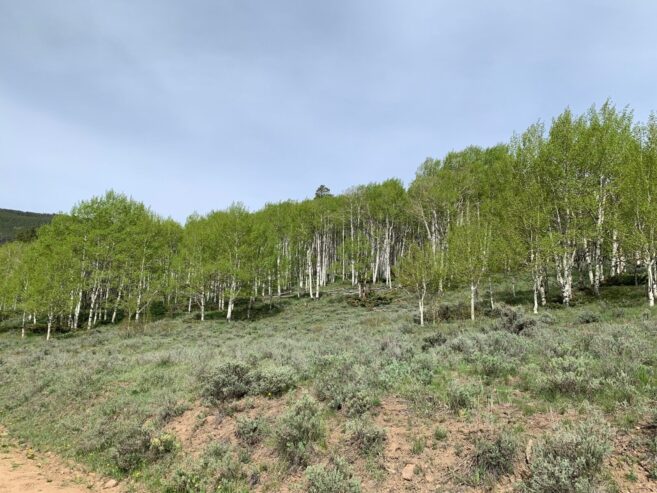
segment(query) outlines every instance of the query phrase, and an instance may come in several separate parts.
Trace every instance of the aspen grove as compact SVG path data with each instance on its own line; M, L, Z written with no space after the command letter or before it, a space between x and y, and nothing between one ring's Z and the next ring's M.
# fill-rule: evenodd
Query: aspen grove
M46 327L48 339L55 330L89 329L100 324L141 322L159 308L164 314L197 310L202 321L210 310L232 320L239 299L249 317L254 304L286 295L319 298L328 283L346 283L364 298L376 284L382 289L400 286L416 296L422 324L427 296L456 287L468 288L471 317L475 319L477 303L487 296L494 303L494 279L530 277L535 314L547 301L550 290L565 306L573 302L575 281L580 280L597 296L604 296L603 283L609 278L629 274L645 284L646 302L653 308L657 294L657 118L653 114L646 123L634 123L632 111L606 103L579 116L566 109L548 128L538 122L506 143L489 148L470 147L438 159L426 159L407 189L396 179L355 187L335 197L322 185L313 199L269 204L254 213L237 203L225 210L190 216L184 226L158 216L140 203L113 191L75 206L69 214L57 214L50 224L40 227L35 241L0 244L0 317L16 317L24 329L39 322Z

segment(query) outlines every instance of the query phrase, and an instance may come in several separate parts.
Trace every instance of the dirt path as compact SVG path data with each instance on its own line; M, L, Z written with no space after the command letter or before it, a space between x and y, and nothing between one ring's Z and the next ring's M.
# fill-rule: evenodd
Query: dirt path
M21 448L9 438L5 430L0 427L0 493L26 493L30 492L49 493L85 493L102 491L107 492L117 492L121 489L116 486L107 488L103 486L110 486L114 484L104 482L100 478L73 468L64 463L52 454L37 454L28 449Z

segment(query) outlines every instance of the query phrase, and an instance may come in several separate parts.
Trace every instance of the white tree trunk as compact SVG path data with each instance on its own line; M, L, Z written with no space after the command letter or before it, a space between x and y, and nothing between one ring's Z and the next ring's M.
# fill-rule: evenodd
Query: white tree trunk
M655 303L655 281L654 276L653 267L655 260L651 259L650 261L646 262L647 274L647 293L649 305L650 307L654 307Z
M47 330L47 335L46 339L47 341L50 340L51 336L51 332L52 324L54 316L53 315L51 311L48 315Z
M227 321L231 321L232 319L232 314L234 306L234 298L232 294L229 297L228 307L227 312Z
M475 307L476 291L477 289L475 283L471 284L471 295L470 304L471 320L474 321L475 319Z
M538 297L539 295L538 280L536 276L534 276L533 289L533 313L536 314L538 313Z

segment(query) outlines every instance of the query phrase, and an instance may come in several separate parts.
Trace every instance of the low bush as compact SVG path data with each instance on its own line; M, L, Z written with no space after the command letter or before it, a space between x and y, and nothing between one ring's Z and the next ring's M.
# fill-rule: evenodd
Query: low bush
M421 347L422 351L427 351L432 348L442 346L447 340L446 336L438 331L437 333L427 336L423 338L423 342Z
M599 477L602 470L604 459L612 452L612 433L608 425L598 415L584 422L573 426L562 426L553 433L546 434L542 440L531 452L529 467L529 476L525 482L526 490L532 493L551 493L555 492L572 493L591 493L599 491Z
M475 449L473 459L473 463L474 467L488 475L499 476L512 473L514 469L514 463L515 459L518 454L519 443L515 435L508 431L504 431L492 438L480 438L475 443Z
M351 444L355 446L361 453L368 455L376 455L382 452L384 443L386 439L386 434L385 430L373 424L372 422L362 418L358 418L347 422L346 429Z
M493 311L493 315L499 317L499 319L495 325L496 330L503 330L515 334L521 334L524 330L532 328L536 325L536 320L531 318L527 317L521 307L513 307L500 302Z
M239 362L228 362L211 369L202 376L204 382L203 393L204 397L220 402L232 399L238 399L248 395L279 396L297 385L297 377L294 369L288 366L270 367L259 369L254 369L249 365Z
M406 361L412 358L414 354L414 349L411 344L397 338L390 337L383 340L380 347L382 355L386 360L401 361Z
M460 302L455 304L443 303L436 306L432 306L427 312L427 315L430 320L428 321L443 321L466 320L470 318L470 305Z
M454 412L458 412L463 409L471 409L475 407L477 399L481 391L480 385L470 384L465 384L453 381L448 385L447 394L447 404L450 410Z
M281 456L286 459L291 466L302 466L307 464L314 443L321 439L324 435L324 428L319 405L311 396L304 394L281 418L275 433L275 439L276 447Z
M244 397L249 393L254 383L252 371L246 364L239 362L228 362L211 369L207 374L202 377L205 382L203 390L203 395L208 398L218 401L222 401Z
M354 307L375 308L375 307L389 305L393 300L393 295L385 292L368 292L363 298L356 295L350 296L346 296L344 299L349 305Z
M257 444L262 441L268 430L267 423L261 418L249 419L251 418L243 417L237 419L236 436L241 442L247 445L252 446Z
M378 399L371 387L370 381L373 377L366 367L352 363L346 358L339 357L329 361L322 362L323 367L316 379L314 387L316 394L320 400L326 402L331 409L339 410L350 416L358 416L368 411L378 403Z
M600 321L600 317L599 315L589 311L585 311L585 312L580 313L577 318L577 322L580 324L586 324L595 323Z
M151 437L148 432L140 428L135 427L128 430L117 440L117 444L114 448L112 455L115 464L118 469L125 473L129 473L141 467L149 458L149 452L151 441Z
M345 386L341 395L341 402L338 408L344 412L347 416L353 417L362 415L380 403L378 399L372 390L366 387L357 385L348 385Z
M544 373L538 378L537 383L540 391L547 393L551 396L558 394L571 396L590 395L599 390L601 386L601 381L596 376L595 362L590 357L582 356L579 357L569 356L554 358L550 361Z
M296 386L297 380L296 372L293 368L286 366L266 368L252 373L253 383L249 393L263 395L268 397L279 396Z
M308 493L360 493L361 490L360 483L352 474L347 462L341 458L332 458L328 465L317 465L306 468L307 490Z
M230 446L218 442L214 442L208 446L200 458L191 460L186 464L177 468L166 483L164 489L165 493L193 493L209 491L215 492L245 492L249 490L246 484L246 475L241 463L237 459Z
M168 433L160 433L159 435L155 436L150 439L149 449L153 458L158 458L172 452L175 452L180 447L175 435Z
M446 439L448 435L448 434L447 430L441 427L436 427L434 430L433 436L434 440L438 441L442 441Z
M480 354L476 361L477 369L480 374L493 378L506 376L515 373L516 367L513 362L495 355L484 354Z

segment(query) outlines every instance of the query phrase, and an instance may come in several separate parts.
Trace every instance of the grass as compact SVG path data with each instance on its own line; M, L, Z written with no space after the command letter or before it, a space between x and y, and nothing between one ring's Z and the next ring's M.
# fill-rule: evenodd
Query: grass
M301 488L331 492L326 485L339 480L346 491L357 491L368 477L378 485L393 484L398 475L372 467L385 453L386 445L403 439L408 461L428 469L427 455L470 446L451 428L501 419L498 408L513 409L528 424L538 415L559 421L582 421L595 410L602 422L622 426L632 433L644 422L657 397L657 314L646 310L641 290L632 286L608 286L601 301L580 291L572 309L552 305L536 317L516 307L519 302L529 306L529 291L516 290L516 298L502 288L496 291L508 306L472 322L460 319L458 306L468 293L450 292L440 299L441 312L449 313L449 320L424 327L414 324L415 301L393 291L377 306L354 306L341 294L323 296L319 301L285 299L275 314L252 321L194 320L194 316L162 320L140 327L109 327L60 335L48 343L38 333L21 340L11 321L2 321L0 337L0 421L13 435L39 450L51 450L82 462L99 473L140 484L153 491L193 491L214 487L222 491L273 490L293 478ZM577 422L559 430L560 443L546 438L536 445L531 477L515 477L531 491L540 491L541 481L560 463L559 472L596 487L604 479L602 458L615 452L607 448L596 450L595 464L564 466L577 448ZM235 423L227 443L201 452L202 462L194 462L188 446L169 427L185 413L199 409L198 427L215 414L220 423ZM492 478L513 473L513 461L524 460L511 446L527 439L516 435L513 443L494 437L476 443L474 464ZM637 439L637 456L648 457L655 465L654 436ZM378 416L389 416L391 399L401 400L406 408L398 422L382 423ZM439 448L428 446L422 435L442 444ZM210 482L219 473L226 480L221 485ZM390 426L411 430L402 436ZM613 445L613 432L605 438Z

